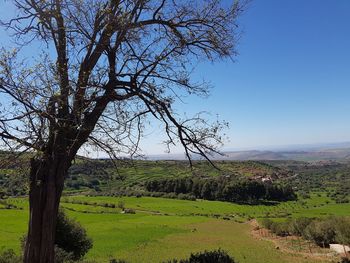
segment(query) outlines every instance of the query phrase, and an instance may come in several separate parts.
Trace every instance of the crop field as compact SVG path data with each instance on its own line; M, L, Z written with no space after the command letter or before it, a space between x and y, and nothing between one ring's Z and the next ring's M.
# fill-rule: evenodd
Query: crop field
M91 205L97 205L109 207L113 205L117 206L120 201L124 202L126 207L141 211L173 215L186 215L219 216L229 216L238 220L242 219L271 217L273 218L298 217L302 216L309 217L337 215L342 216L346 216L350 215L350 204L337 204L321 193L312 193L310 199L306 199L302 201L292 201L266 205L243 205L226 202L200 200L194 201L160 198L144 197L140 198L130 197L123 197L119 198L113 197L100 197L77 196L63 198L63 207L68 203L77 203Z
M160 198L144 197L139 198L133 197L107 197L67 196L62 198L62 207L67 211L68 215L81 223L87 230L88 234L94 241L94 245L85 258L99 262L108 262L111 258L125 259L131 262L159 262L174 258L184 258L192 252L220 248L226 250L241 263L268 262L323 262L319 260L277 250L272 242L258 239L251 234L253 227L246 219L270 217L276 220L282 220L287 217L305 216L350 215L350 204L336 204L320 193L313 193L310 199L287 202L275 205L241 205L224 202L199 200L193 201ZM1 204L0 215L0 250L11 248L19 253L20 247L19 239L26 233L28 215L28 204L25 198L12 198ZM121 206L134 210L136 214L121 214ZM6 205L11 209L5 209Z

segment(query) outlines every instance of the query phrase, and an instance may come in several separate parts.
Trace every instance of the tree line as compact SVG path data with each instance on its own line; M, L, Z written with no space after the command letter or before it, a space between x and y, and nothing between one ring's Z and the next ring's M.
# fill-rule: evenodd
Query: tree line
M145 185L146 190L152 192L157 192L181 194L187 194L192 195L196 198L211 200L226 201L240 203L255 203L261 201L282 201L295 200L297 197L295 193L291 187L269 183L265 183L260 181L245 179L234 180L224 177L207 178L187 177L183 178L159 179L146 182Z

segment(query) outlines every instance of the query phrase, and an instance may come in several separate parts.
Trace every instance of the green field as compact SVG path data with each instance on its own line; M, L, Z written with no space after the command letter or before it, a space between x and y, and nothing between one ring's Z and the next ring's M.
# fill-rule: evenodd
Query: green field
M95 262L108 262L113 258L126 260L130 262L160 262L174 258L186 258L191 253L205 250L222 248L241 263L308 262L324 262L324 257L319 258L296 250L277 250L275 240L265 239L252 234L254 226L250 220L255 218L259 223L264 217L277 221L282 221L288 218L305 217L350 216L350 203L339 202L348 199L349 170L350 164L333 163L326 166L322 163L288 162L274 162L268 163L248 161L244 162L215 162L222 170L217 170L203 162L196 162L193 173L189 170L188 163L181 161L137 161L132 164L121 163L117 171L110 161L103 160L87 160L77 159L77 163L71 168L69 177L66 182L65 194L60 201L69 216L80 222L94 242L94 246L86 256L87 260ZM265 200L258 205L246 205L217 201L200 200L194 201L153 197L116 197L121 191L126 190L125 195L129 194L138 196L145 192L144 183L150 180L185 177L194 175L203 178L231 175L233 180L237 177L271 176L278 175L277 183L288 183L296 189L299 197L297 201L278 202ZM0 251L11 248L20 253L20 238L26 233L28 218L28 203L26 198L12 198L0 199ZM24 195L28 189L17 165L0 170L0 189L4 192L3 196ZM136 214L122 214L121 204L124 208L135 210Z
M261 205L257 206L232 204L224 202L199 200L193 201L160 198L144 197L139 198L133 197L99 197L77 196L62 197L62 205L70 217L74 218L82 224L94 241L94 246L88 253L86 258L98 262L108 262L110 258L126 259L131 262L158 262L173 258L184 258L192 252L208 249L221 248L226 250L240 262L252 263L257 262L321 262L313 259L276 250L272 242L255 238L251 234L252 226L246 222L248 218L261 218L269 216L278 220L287 217L305 216L350 215L350 204L336 204L323 195L314 194L303 202L297 201L287 202L272 206ZM28 216L28 205L26 199L22 198L7 199L8 204L14 205L16 209L0 209L0 250L11 248L19 252L19 239L26 231ZM126 208L135 209L136 214L121 214L118 205L122 199Z

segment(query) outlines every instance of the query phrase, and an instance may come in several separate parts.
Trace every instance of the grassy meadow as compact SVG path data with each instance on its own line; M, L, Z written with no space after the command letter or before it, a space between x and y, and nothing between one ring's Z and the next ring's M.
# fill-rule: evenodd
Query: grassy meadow
M123 259L133 263L151 262L156 263L175 258L179 259L189 257L189 253L221 248L225 250L240 263L308 262L330 262L335 258L324 256L329 250L322 251L320 258L316 253L310 254L305 243L306 250L299 249L299 243L289 239L278 240L260 235L256 235L255 226L265 218L269 218L275 221L283 221L288 218L307 217L350 216L350 203L338 202L348 198L349 164L329 164L325 167L323 163L288 162L274 162L268 163L248 161L216 162L221 170L217 170L203 162L195 162L194 172L189 170L188 163L181 161L137 161L131 164L120 163L117 171L113 164L105 160L87 160L77 159L66 182L65 194L61 200L61 206L69 216L80 222L94 242L93 247L84 258L90 262L107 262L111 259ZM150 180L189 177L194 175L204 179L230 175L234 178L275 177L278 183L288 183L298 190L298 200L281 202L264 200L257 205L240 204L228 202L203 200L199 199L195 201L137 195L145 192L145 183ZM20 252L20 238L26 233L28 218L28 198L8 197L27 194L27 187L25 178L17 164L0 170L0 185L4 198L0 200L0 251L10 249ZM134 195L143 197L116 197L125 189L124 195ZM122 209L135 211L135 214L122 213ZM275 249L283 243L282 248Z
M241 263L276 262L323 262L311 256L277 250L274 244L270 241L257 238L252 235L253 226L246 220L253 218L261 219L268 216L277 220L282 220L287 217L307 216L350 215L350 204L336 204L321 193L313 193L310 199L286 202L274 205L241 205L224 202L199 200L195 201L146 197L107 197L69 196L63 197L61 206L65 209L69 216L80 222L87 230L88 234L94 241L94 245L85 258L99 262L108 262L111 258L125 259L131 262L159 262L173 258L184 258L192 252L218 248L226 250ZM0 250L11 248L19 253L20 247L19 239L26 232L28 216L28 204L25 198L9 198L0 210ZM120 203L126 208L135 210L135 214L121 214ZM4 209L6 204L12 205L12 209Z

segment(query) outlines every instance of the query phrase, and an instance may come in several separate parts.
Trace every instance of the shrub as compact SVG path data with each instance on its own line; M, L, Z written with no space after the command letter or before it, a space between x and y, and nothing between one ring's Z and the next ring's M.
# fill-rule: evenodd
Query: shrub
M285 222L275 222L270 219L263 219L262 221L262 225L266 228L268 229L275 234L279 236L288 236L290 233L290 223L289 221Z
M6 250L0 253L0 263L18 263L22 262L21 258L15 254L15 252L11 249L7 250Z
M312 221L312 219L303 217L301 217L299 218L293 219L290 224L290 230L293 235L302 236L304 231L307 227Z
M279 236L283 236L282 237L290 235L289 234L289 226L287 222L273 222L270 229L272 232Z
M61 209L58 214L57 224L56 229L56 235L55 242L58 247L62 249L66 252L72 254L72 259L77 260L81 259L88 251L88 250L92 248L92 240L88 237L84 228L77 222L67 217Z
M350 219L348 218L335 218L334 221L336 221L335 228L336 238L335 238L337 243L346 244L350 244Z
M217 250L200 252L198 253L192 253L188 259L180 260L178 260L174 259L167 262L168 263L235 263L234 259L228 255L225 251L224 251L220 249Z
M66 251L60 248L56 245L55 248L55 263L74 263L73 254Z
M127 261L118 259L112 259L111 258L110 263L129 263Z
M323 247L335 242L335 235L336 237L334 221L333 223L332 220L328 219L329 220L315 220L309 224L306 228L304 232L304 237L307 239L312 241L318 245Z
M271 226L272 226L274 222L270 219L264 218L262 221L262 225L266 228L270 230L271 230Z
M96 185L100 185L100 181L97 179L92 179L91 181L90 179L90 184L96 186Z
M186 200L195 201L196 199L193 195L187 194L183 194L181 193L177 195L178 199L182 200Z
M55 263L68 263L79 260L92 248L92 240L88 237L84 228L77 222L73 220L68 218L65 214L63 210L59 210L57 220L55 242ZM20 239L22 250L25 250L26 235ZM1 261L0 259L0 263L7 263L7 261ZM9 261L9 263L15 263L18 261Z

